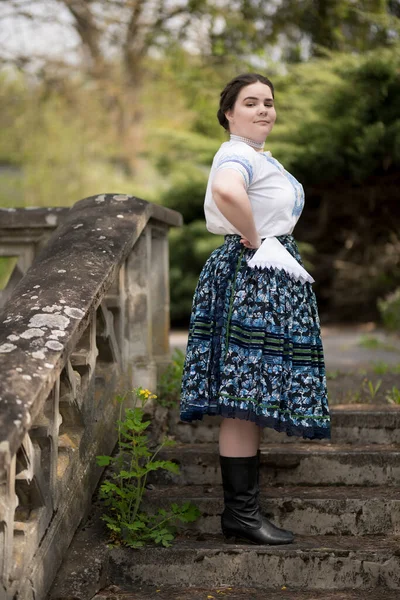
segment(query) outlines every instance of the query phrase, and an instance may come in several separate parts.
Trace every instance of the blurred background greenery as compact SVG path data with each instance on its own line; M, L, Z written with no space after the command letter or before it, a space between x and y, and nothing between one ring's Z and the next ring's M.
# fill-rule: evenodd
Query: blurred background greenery
M0 206L67 206L88 195L113 192L132 194L182 212L185 226L170 233L171 271L171 316L174 325L187 326L193 293L201 266L223 239L205 231L203 203L208 171L214 154L226 137L216 118L220 91L229 79L240 72L259 71L272 79L276 89L277 122L266 147L305 185L306 205L294 232L304 258L316 281L315 286L322 322L381 320L390 328L399 330L400 246L399 166L400 162L400 1L390 0L275 0L202 1L123 0L2 0L0 24L14 44L3 44L0 53ZM15 24L27 24L24 35L43 38L40 49L19 43L21 31ZM64 52L53 52L51 31L61 31L67 44ZM6 281L10 265L4 258L0 265L0 285Z

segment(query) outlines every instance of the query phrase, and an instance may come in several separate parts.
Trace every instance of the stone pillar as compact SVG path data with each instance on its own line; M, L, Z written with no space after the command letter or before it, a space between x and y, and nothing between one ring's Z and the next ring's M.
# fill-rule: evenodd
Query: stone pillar
M157 381L156 363L152 354L153 345L152 340L153 329L152 322L151 271L151 260L152 240L151 229L148 225L141 234L127 259L125 267L125 319L124 354L128 362L127 366L132 387L143 387L154 391Z
M157 365L158 375L170 360L169 331L170 325L170 304L169 281L169 262L168 229L165 227L152 226L152 233L151 276L150 281L151 298L152 342L154 359Z

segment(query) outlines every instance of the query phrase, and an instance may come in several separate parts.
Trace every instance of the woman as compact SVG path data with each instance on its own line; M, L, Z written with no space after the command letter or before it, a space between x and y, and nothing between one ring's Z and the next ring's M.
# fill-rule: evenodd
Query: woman
M212 234L225 234L225 243L211 254L201 273L194 297L182 384L180 419L189 422L207 415L222 415L219 433L219 452L225 507L220 519L224 536L258 544L285 544L293 542L293 533L279 528L262 516L258 504L259 484L260 434L263 427L310 439L330 438L330 420L327 396L325 368L317 304L311 284L314 280L304 268L292 232L305 204L302 185L268 152L264 152L264 143L275 123L274 89L271 81L260 74L242 74L229 82L221 94L218 120L230 135L230 140L222 144L213 161L205 198L206 227Z

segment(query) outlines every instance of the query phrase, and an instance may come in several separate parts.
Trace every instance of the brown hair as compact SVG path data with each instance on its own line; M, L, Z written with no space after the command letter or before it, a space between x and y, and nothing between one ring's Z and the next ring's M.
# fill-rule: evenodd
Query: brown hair
M225 115L227 111L233 108L239 93L242 88L258 81L270 87L273 98L274 96L274 88L272 82L266 77L257 73L246 73L237 76L228 83L222 91L220 95L220 102L217 116L219 123L223 126L225 130L229 131L229 122Z

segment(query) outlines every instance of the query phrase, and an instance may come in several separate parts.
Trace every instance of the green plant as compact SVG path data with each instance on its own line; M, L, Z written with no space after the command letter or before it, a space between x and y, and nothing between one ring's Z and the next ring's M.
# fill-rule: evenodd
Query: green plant
M400 331L400 286L397 289L383 298L377 299L377 304L381 317L384 327L390 331Z
M374 386L373 382L365 378L362 385L363 390L368 394L369 394L369 400L374 400L379 389L382 383L382 381L380 378Z
M389 404L396 404L400 405L400 390L395 386L393 386L391 390L387 392L387 393L385 397Z
M359 403L361 400L361 393L358 389L357 391L352 390L348 390L346 393L345 398L345 403L347 404Z
M143 421L144 412L143 408L147 401L157 397L149 391L140 387L133 390L135 401L135 408L125 408L123 420L122 415L123 404L128 394L116 397L120 407L120 414L117 423L118 437L117 452L115 456L97 456L97 465L104 467L110 467L108 479L100 486L100 495L107 509L102 517L111 533L111 538L114 543L121 543L132 548L137 548L151 542L168 547L175 536L177 522L187 523L196 520L200 514L196 506L187 501L182 506L172 503L169 510L161 508L155 513L148 513L141 508L148 474L159 469L164 469L175 474L179 474L179 466L171 461L154 459L163 447L174 445L174 441L165 437L154 452L150 451L148 437L144 433L151 421ZM142 406L136 406L139 400Z
M393 352L399 352L399 348L378 339L378 338L371 336L361 336L358 343L361 346L368 349L380 349Z
M380 375L384 375L388 372L389 368L389 365L383 361L377 361L373 363L373 367L372 367L375 374Z
M157 401L160 405L168 408L176 406L179 400L181 385L183 368L185 357L184 352L176 347L173 353L171 362L164 371L159 379L157 394Z
M326 372L326 378L327 380L331 380L335 379L339 376L340 372L339 370L332 370Z

